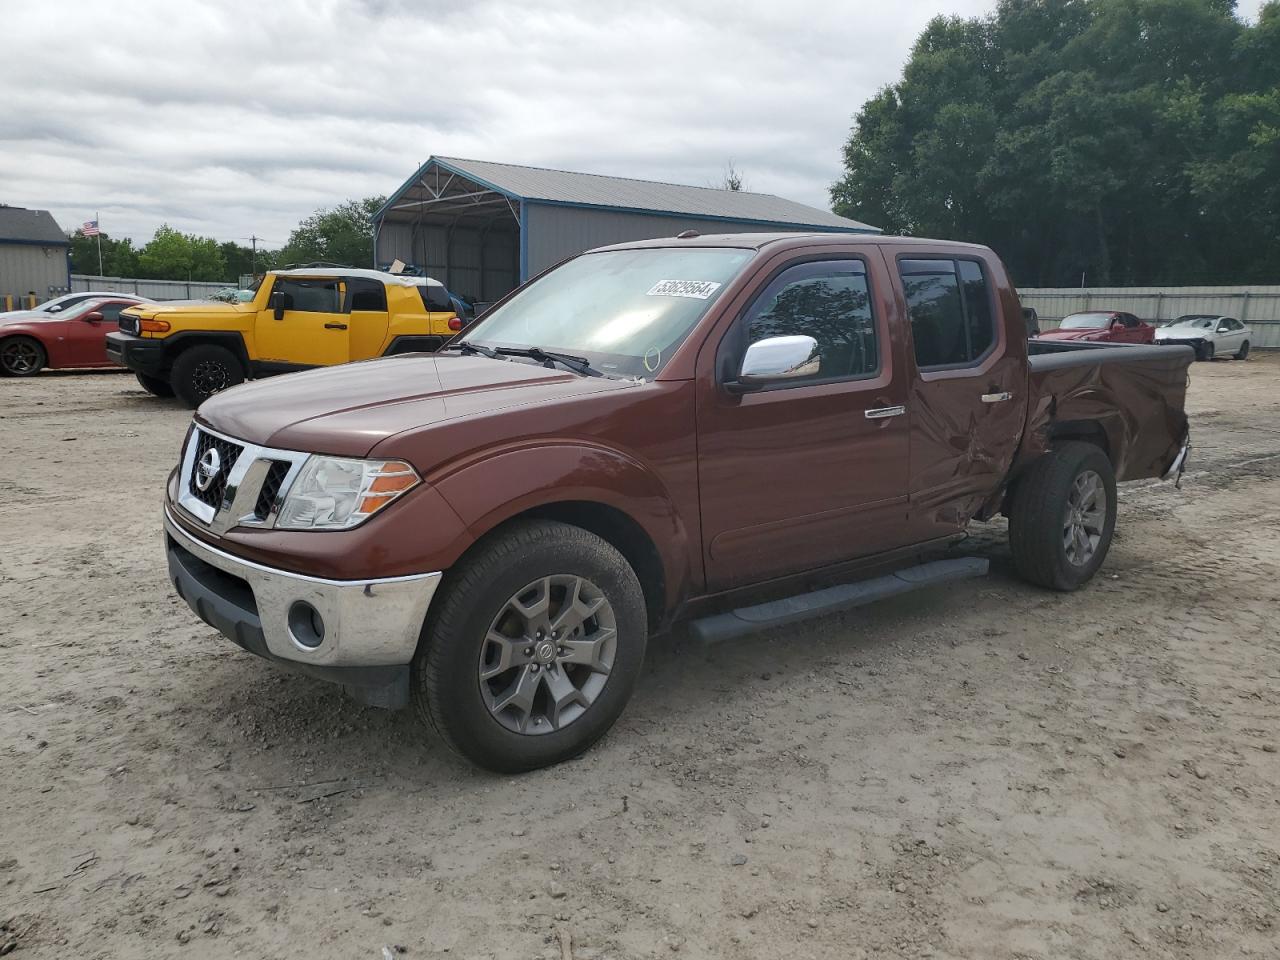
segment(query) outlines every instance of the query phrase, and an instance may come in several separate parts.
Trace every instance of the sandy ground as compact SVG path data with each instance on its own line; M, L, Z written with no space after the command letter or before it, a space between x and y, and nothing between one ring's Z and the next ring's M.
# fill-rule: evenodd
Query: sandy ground
M1280 955L1280 642L1280 355L1195 365L1191 393L1196 457L1181 490L1151 483L1125 487L1116 541L1101 577L1077 595L1046 594L1011 577L1000 524L977 531L970 544L994 559L992 576L706 653L677 637L656 641L635 701L610 736L580 761L514 779L484 775L453 759L407 715L360 708L320 682L280 674L202 626L165 585L158 519L161 486L186 428L187 412L144 394L126 374L75 374L0 381L0 817L0 955L59 958L256 957L720 957L1207 958Z

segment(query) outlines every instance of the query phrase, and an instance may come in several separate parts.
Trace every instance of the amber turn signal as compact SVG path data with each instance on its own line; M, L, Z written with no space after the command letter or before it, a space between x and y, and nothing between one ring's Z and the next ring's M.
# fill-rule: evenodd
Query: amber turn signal
M162 320L144 318L140 320L139 325L140 331L158 333L168 332L170 329L170 323Z

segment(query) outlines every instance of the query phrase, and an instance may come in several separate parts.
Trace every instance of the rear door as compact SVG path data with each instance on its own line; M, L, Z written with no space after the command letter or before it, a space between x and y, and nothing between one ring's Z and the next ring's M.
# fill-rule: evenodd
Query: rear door
M930 540L959 532L1005 478L1019 440L1025 411L1026 347L1022 337L1010 337L997 291L1008 287L998 261L978 255L914 252L897 254L892 265L901 282L911 337L910 352L915 371L908 400L910 439L910 524L912 541Z
M907 440L905 375L895 361L890 322L893 306L891 287L882 261L857 254L834 256L829 252L815 258L780 257L767 271L759 289L716 344L715 382L698 391L699 479L705 563L709 590L718 591L881 551L900 544L906 513ZM818 342L822 362L814 375L743 394L724 388L735 377L748 344L787 334L813 336Z
M348 346L350 360L361 360L379 356L387 339L389 320L386 288L381 281L364 278L354 277L347 280L346 309L349 319Z
M256 346L259 360L271 363L312 366L342 363L349 359L349 319L345 309L345 284L337 278L301 278L276 276L267 307L258 314L256 324ZM277 292L285 296L285 308L281 319L277 319L270 302Z

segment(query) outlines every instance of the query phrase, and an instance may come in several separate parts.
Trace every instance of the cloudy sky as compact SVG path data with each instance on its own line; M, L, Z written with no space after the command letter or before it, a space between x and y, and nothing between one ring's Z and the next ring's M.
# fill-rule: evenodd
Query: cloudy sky
M457 156L705 185L720 182L730 159L752 188L825 207L853 112L882 85L896 81L915 35L937 13L972 15L994 8L994 0L900 0L887 4L825 0L649 0L643 4L620 0L323 0L134 2L0 0L5 40L0 68L0 203L50 209L66 230L100 212L103 230L145 242L160 222L227 241L257 235L277 247L304 215L347 198L390 193L429 155ZM1242 0L1241 13L1253 17L1262 0Z

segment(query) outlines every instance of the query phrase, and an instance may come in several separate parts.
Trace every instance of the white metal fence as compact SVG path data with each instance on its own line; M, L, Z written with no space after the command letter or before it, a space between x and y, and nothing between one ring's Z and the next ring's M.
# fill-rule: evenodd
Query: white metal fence
M230 282L220 283L138 279L72 274L71 279L71 292L104 291L120 293L130 293L158 300L201 299L235 284Z
M1036 309L1043 329L1054 329L1062 318L1072 313L1093 310L1124 310L1149 321L1171 319L1187 314L1215 314L1236 317L1254 330L1253 347L1280 349L1280 285L1274 286L1189 287L1027 288L1018 290L1022 305Z

